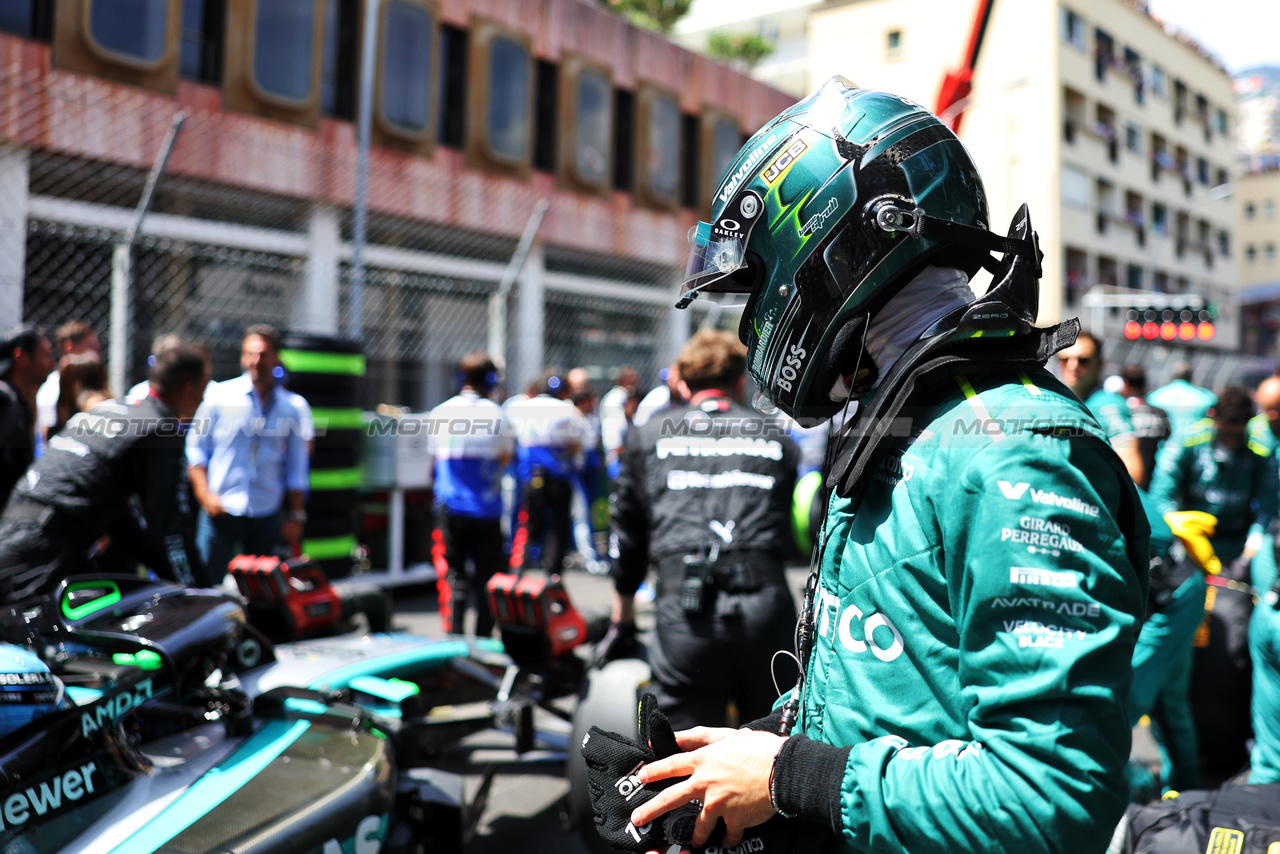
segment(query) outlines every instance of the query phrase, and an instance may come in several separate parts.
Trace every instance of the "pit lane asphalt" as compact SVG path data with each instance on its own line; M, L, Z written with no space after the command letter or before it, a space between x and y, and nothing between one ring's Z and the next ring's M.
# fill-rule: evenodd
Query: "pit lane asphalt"
M476 834L465 854L508 854L514 850L531 854L591 854L576 832L565 828L562 802L568 791L565 763L556 757L519 760L513 748L513 736L492 730L473 735L445 754L440 766L464 775L466 797L469 803L478 791L486 766L497 766L485 808L476 827ZM395 593L395 628L424 636L440 633L440 622L434 586L398 589ZM585 616L608 615L611 603L612 585L608 578L570 569L561 576L573 602ZM1134 728L1133 757L1158 769L1158 752L1145 725ZM788 568L787 578L799 610L808 570L804 565ZM534 728L568 733L569 725L538 709ZM653 627L652 603L637 600L637 624L642 632ZM569 697L558 704L571 712L575 700Z
M561 803L568 791L565 763L556 757L537 759L546 751L535 751L533 759L519 760L514 750L512 736L498 731L487 731L470 736L442 757L441 767L464 774L466 798L470 801L479 788L486 765L498 766L468 854L509 854L512 850L537 854L590 854L575 831L565 829ZM426 586L396 590L394 626L398 629L428 636L441 630L435 587ZM572 601L586 617L609 614L613 586L607 577L570 569L561 575ZM535 717L535 728L568 734L569 725L540 710ZM808 568L798 566L788 571L788 578L799 605ZM637 601L637 622L641 632L653 626L652 604ZM571 712L574 698L567 698L557 704Z

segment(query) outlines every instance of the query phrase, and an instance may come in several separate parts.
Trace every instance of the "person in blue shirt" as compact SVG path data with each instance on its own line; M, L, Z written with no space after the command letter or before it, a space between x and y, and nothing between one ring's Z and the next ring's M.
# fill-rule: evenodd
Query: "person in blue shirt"
M186 451L193 493L202 510L197 527L197 545L208 569L210 583L219 584L235 554L271 554L282 542L298 546L306 518L304 506L308 483L309 410L300 396L280 386L279 332L273 327L263 324L250 326L243 337L240 363L244 373L239 377L211 385L188 433Z
M461 391L428 413L430 446L434 461L434 494L448 571L440 583L441 622L450 633L464 633L464 618L470 602L476 609L475 635L488 637L495 623L484 594L487 582L508 561L500 523L503 510L501 483L502 472L514 453L514 436L499 406L487 397L498 381L497 367L485 352L472 352L463 357L459 364Z
M525 567L543 564L553 572L559 572L572 542L572 519L571 510L576 459L582 448L587 432L585 419L573 404L563 398L567 385L555 371L547 370L536 395L507 405L507 414L516 431L518 446L517 478L527 507L527 541L522 562Z

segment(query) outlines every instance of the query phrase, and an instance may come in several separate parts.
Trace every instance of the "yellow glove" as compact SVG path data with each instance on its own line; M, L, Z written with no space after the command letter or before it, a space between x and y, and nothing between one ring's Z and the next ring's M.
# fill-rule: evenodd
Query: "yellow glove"
M1219 575L1222 566L1208 538L1213 535L1216 529L1217 518L1213 515L1200 511L1174 511L1165 514L1164 519L1174 534L1182 540L1189 554L1196 563L1210 575Z

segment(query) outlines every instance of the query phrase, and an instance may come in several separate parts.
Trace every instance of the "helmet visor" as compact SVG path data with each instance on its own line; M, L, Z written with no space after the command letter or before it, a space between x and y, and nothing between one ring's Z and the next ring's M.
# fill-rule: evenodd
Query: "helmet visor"
M753 277L734 274L747 269L746 249L760 209L758 197L749 191L739 205L728 207L752 214L750 218L743 216L737 219L724 215L714 223L699 222L688 231L690 254L680 286L680 300L677 307L686 307L693 298L709 298L720 304L743 305L753 289Z

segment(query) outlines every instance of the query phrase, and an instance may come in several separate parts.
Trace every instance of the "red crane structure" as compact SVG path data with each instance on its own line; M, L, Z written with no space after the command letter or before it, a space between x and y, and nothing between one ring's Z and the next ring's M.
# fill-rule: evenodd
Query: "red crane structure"
M944 76L939 90L935 112L941 118L958 134L962 118L971 93L973 74L994 5L994 0L977 0L977 6L963 63L960 68L947 71Z

